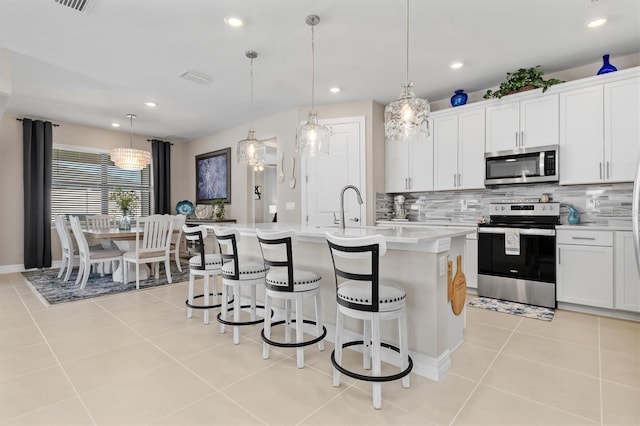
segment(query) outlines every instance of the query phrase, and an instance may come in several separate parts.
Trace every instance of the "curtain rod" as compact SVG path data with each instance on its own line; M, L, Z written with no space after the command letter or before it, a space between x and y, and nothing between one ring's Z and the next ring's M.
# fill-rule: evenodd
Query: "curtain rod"
M59 127L59 124L53 123L52 122L52 126L55 127ZM21 121L21 122L25 119L21 118L17 118L16 117L17 121Z
M169 143L171 147L172 146L175 144L167 141L163 141L158 139L147 139L148 142L158 141L168 143Z

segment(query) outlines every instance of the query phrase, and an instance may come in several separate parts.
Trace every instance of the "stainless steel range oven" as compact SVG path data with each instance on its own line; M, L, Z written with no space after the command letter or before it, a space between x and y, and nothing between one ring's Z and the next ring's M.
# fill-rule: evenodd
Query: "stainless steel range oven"
M478 295L547 307L556 308L556 238L555 225L559 224L559 203L544 203L528 200L490 204L490 222L478 226Z

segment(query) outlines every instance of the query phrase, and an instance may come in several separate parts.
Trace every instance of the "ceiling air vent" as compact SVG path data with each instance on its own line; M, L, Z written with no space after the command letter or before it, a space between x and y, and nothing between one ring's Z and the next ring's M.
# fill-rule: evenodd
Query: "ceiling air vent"
M70 8L79 12L84 12L86 11L89 4L89 0L53 0L57 3L63 6L69 7Z
M179 76L179 77L199 84L205 85L210 83L211 82L211 78L205 75L201 74L191 71L186 71Z

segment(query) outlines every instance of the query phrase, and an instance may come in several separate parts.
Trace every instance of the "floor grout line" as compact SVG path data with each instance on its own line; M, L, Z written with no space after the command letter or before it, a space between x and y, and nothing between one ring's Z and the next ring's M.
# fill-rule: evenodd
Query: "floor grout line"
M602 369L602 363L601 340L601 334L600 321L600 317L597 317L598 321L597 322L597 327L598 349L598 360L599 382L599 387L600 417L600 421L601 425L604 425L604 415L603 392Z

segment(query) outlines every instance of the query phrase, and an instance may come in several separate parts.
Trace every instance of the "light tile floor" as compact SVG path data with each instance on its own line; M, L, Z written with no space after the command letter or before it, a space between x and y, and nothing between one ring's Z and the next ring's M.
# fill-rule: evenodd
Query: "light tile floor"
M383 410L372 409L370 384L345 379L339 389L331 386L330 342L322 353L314 346L306 349L306 368L297 370L294 350L272 350L270 360L263 360L258 326L243 330L241 345L233 346L230 333L219 335L217 323L204 325L198 311L191 320L185 317L186 282L82 302L45 307L26 284L20 274L0 274L0 424L91 424L108 425L125 424L208 425L247 424L408 425L412 424L471 425L569 424L640 425L640 324L559 310L551 323L469 308L464 343L453 355L451 371L440 383L412 374L410 389L402 389L399 381L383 384ZM348 350L348 356L356 360L358 355Z

